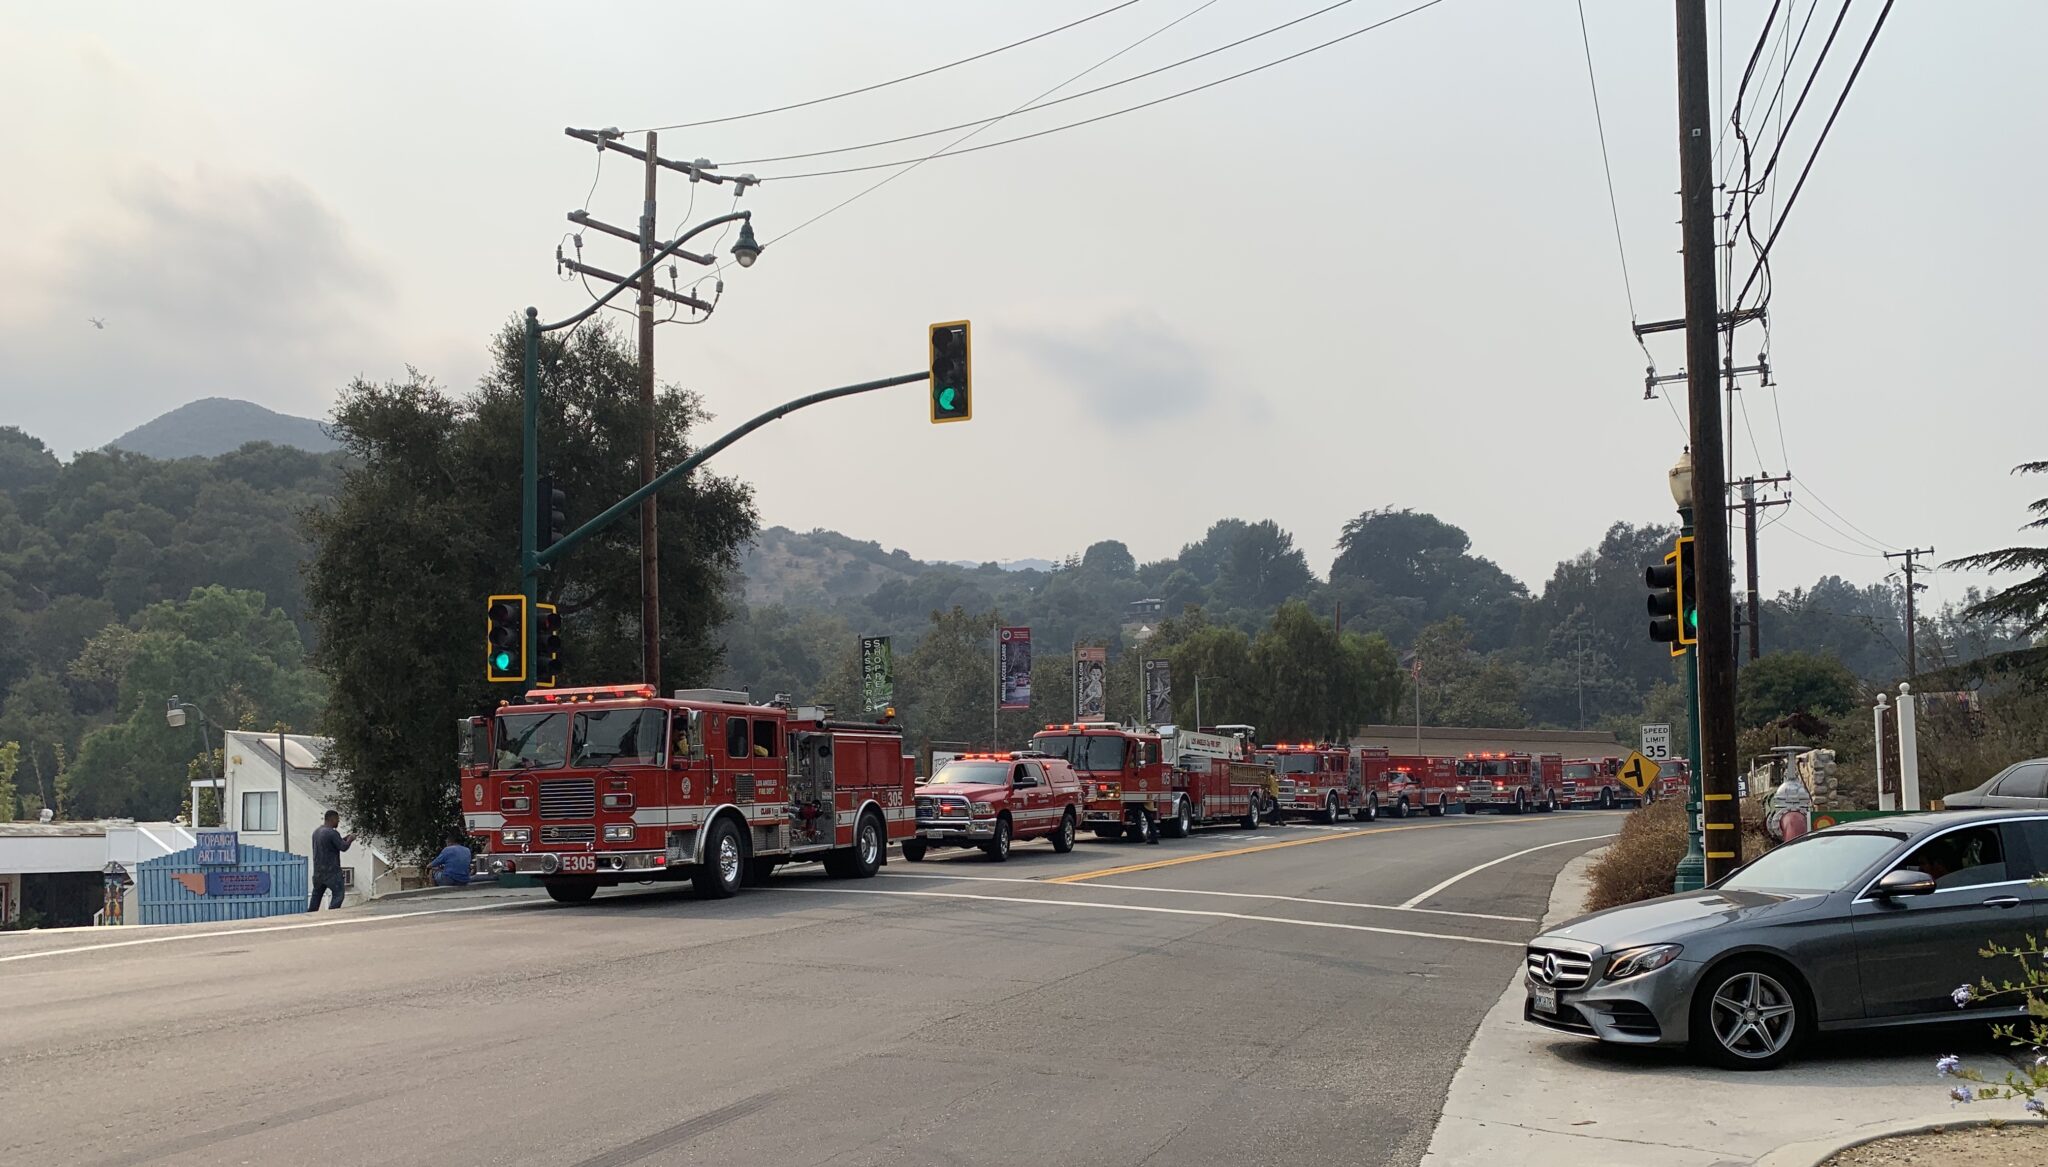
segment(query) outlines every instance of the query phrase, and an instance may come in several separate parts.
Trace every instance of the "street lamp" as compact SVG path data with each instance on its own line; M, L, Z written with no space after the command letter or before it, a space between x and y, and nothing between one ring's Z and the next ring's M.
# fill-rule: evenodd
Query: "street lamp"
M750 268L759 257L762 250L752 230L751 221L743 222L739 237L730 252L742 268Z
M202 735L202 743L206 753L209 771L213 771L213 750L207 730L210 722L196 705L182 702L175 693L166 701L165 716L167 725L172 728L181 728L186 724L188 711L197 715ZM225 801L226 788L224 774L216 776L215 787L223 801L219 809L221 826L227 823ZM193 795L192 825L195 830L201 825L198 798L196 788Z
M1684 665L1687 687L1688 755L1689 769L1686 811L1688 848L1674 872L1674 892L1698 891L1705 883L1705 859L1701 816L1703 807L1699 724L1698 645L1686 650ZM1668 485L1682 521L1681 536L1694 535L1693 466L1688 446L1668 472Z

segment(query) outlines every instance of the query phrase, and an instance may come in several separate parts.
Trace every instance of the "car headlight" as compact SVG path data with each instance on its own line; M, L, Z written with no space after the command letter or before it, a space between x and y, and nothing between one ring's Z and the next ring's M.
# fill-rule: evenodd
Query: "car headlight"
M981 817L993 816L996 812L994 807L991 803L983 802L975 802L971 804L971 812L974 816Z
M1662 944L1629 949L1616 953L1610 961L1604 979L1608 981L1615 981L1641 975L1663 967L1675 959L1681 953L1681 946L1674 944Z
M525 844L530 840L531 834L530 828L505 828L500 833L501 842L508 844Z
M608 842L630 842L634 840L636 828L632 825L607 825L604 829L604 839Z

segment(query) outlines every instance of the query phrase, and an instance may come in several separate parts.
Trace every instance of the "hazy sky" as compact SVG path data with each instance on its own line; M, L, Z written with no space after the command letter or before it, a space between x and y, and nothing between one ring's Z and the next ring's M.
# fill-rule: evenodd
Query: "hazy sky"
M659 375L699 391L724 425L815 389L922 368L928 321L975 321L975 421L934 428L917 386L832 405L771 426L722 457L722 469L755 484L764 523L832 528L935 559L1057 556L1115 536L1145 559L1170 554L1220 516L1278 520L1323 572L1345 519L1390 503L1438 513L1532 587L1616 520L1669 516L1664 474L1684 439L1666 404L1646 400L1614 243L1575 5L1569 0L1447 0L1435 8L1284 66L1123 118L924 166L774 245L777 237L888 172L767 183L745 196L769 251L751 271L732 269L715 319L658 331ZM0 415L68 451L96 446L179 402L219 394L320 417L348 377L397 378L410 363L459 391L479 376L488 335L529 303L556 318L586 302L580 286L555 280L552 251L592 185L596 153L561 127L682 123L820 96L978 52L1106 7L1112 0L755 0L723 4L116 3L0 6L1 188ZM2007 476L2014 462L2048 456L2048 398L2039 369L2048 249L2039 222L2048 135L2048 4L1958 0L1897 5L1774 253L1777 392L1750 390L1736 428L1736 471L1794 472L1796 505L1762 533L1765 588L1884 574L1869 540L1959 554L2007 542L2041 484ZM724 161L838 147L1007 112L1178 17L1195 14L1062 92L1122 78L1316 9L1328 0L1147 0L1057 36L919 81L790 113L662 134L663 154ZM1636 304L1645 320L1680 314L1671 4L1586 0ZM1358 0L1295 28L1171 73L997 125L977 143L1106 112L1269 60L1398 12L1413 0ZM1783 200L1880 4L1855 5L1784 163ZM639 213L639 170L613 154L589 203L593 215L629 226ZM664 174L660 218L671 225L727 210L731 196ZM1769 3L1730 0L1725 71L1735 81ZM951 136L814 161L749 166L760 175L916 155ZM590 261L628 271L631 245L592 236ZM1661 372L1683 365L1676 333L1652 346ZM1832 1L1815 18L1806 60L1834 17Z

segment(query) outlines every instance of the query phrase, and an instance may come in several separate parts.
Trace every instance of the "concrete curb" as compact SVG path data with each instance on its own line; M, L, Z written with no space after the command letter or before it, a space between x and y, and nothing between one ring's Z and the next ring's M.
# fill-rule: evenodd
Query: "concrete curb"
M478 878L465 885L455 886L434 886L402 890L388 893L366 902L383 903L424 897L448 893L457 893L474 889L493 888L497 887L497 880L490 878Z
M1866 1125L1846 1134L1788 1144L1754 1161L1754 1167L1816 1167L1843 1151L1891 1137L1995 1125L2048 1127L2048 1119L1982 1117L1978 1118L1917 1119Z

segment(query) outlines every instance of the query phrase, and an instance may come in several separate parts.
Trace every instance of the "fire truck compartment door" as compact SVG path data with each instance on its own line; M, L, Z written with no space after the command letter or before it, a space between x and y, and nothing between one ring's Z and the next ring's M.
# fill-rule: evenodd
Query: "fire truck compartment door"
M837 823L836 784L832 734L820 732L802 732L790 735L789 784L790 828L792 839L800 846L834 841Z

